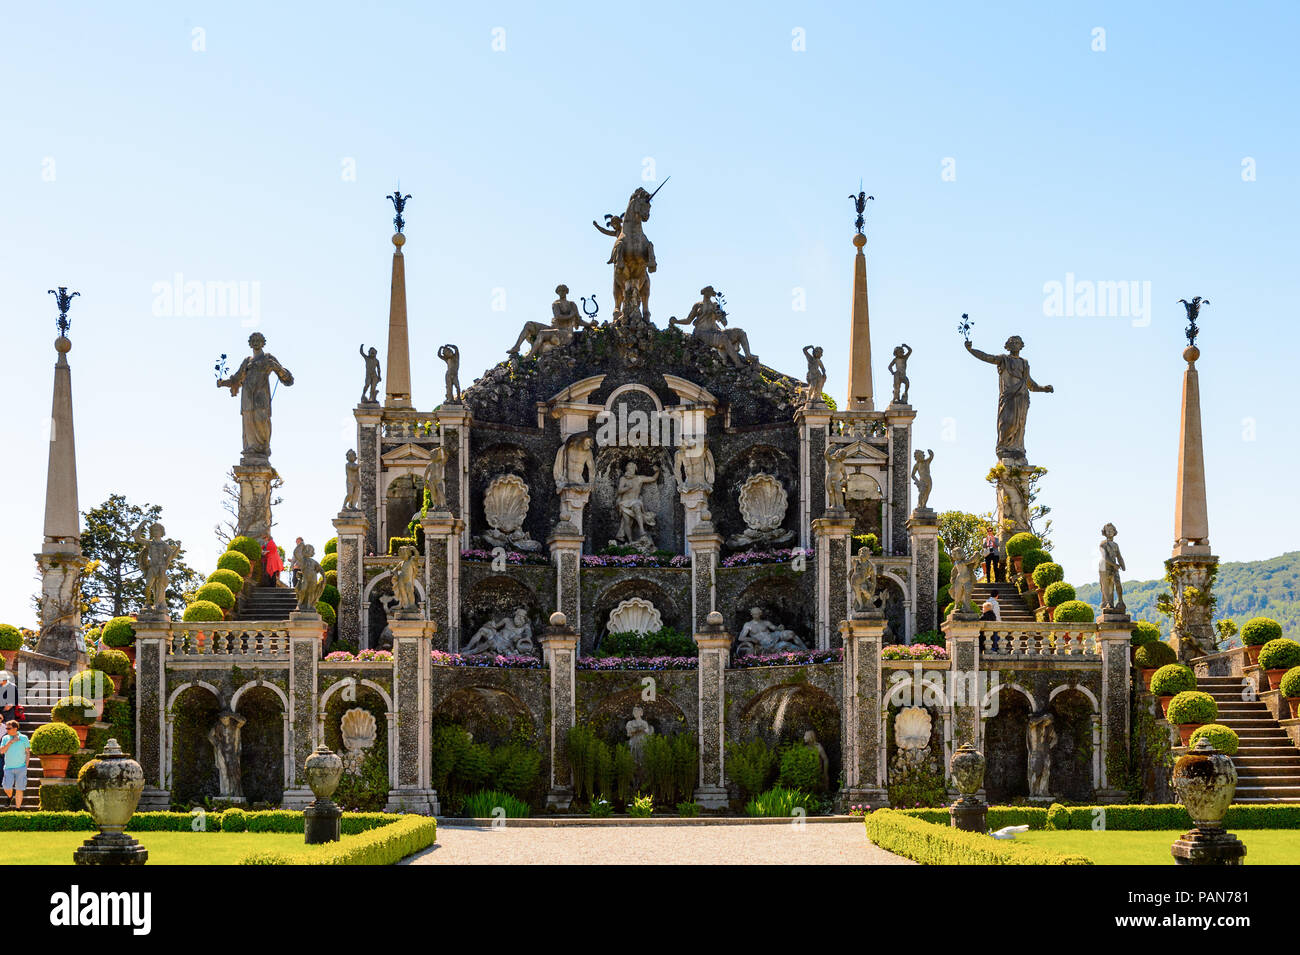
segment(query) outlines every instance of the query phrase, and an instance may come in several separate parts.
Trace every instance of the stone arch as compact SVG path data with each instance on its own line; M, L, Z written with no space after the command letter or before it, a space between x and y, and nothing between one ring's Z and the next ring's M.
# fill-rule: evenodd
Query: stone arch
M660 612L664 627L672 627L682 632L690 632L686 619L689 609L683 610L678 601L656 582L642 577L633 577L620 580L607 588L596 597L591 618L595 633L595 646L606 635L608 618L616 606L624 600L635 597L647 600Z
M985 697L985 707L996 698L998 712L984 722L984 742L986 762L985 787L990 803L998 803L1013 798L1028 795L1028 746L1026 737L1029 717L1036 709L1033 694L1019 684L1003 684L990 690Z
M621 396L631 393L642 393L648 396L655 410L662 411L664 407L663 402L653 389L639 382L628 382L613 389L604 402L605 411L616 411L615 401Z
M406 473L393 478L388 484L384 494L385 529L388 538L407 536L407 528L412 518L418 515L422 507L424 484L422 479L414 474ZM381 542L383 552L388 553L388 539Z
M1086 801L1093 796L1100 756L1100 732L1099 709L1094 695L1085 687L1064 685L1056 688L1050 693L1048 709L1053 715L1057 740L1051 754L1050 790L1052 794L1076 801Z
M192 681L177 687L168 697L166 714L167 724L167 787L175 800L181 802L203 802L205 797L215 795L219 790L215 754L207 736L223 706L221 695L215 686L204 681Z
M240 768L243 793L247 802L279 804L291 769L288 742L290 735L286 697L280 689L272 684L255 682L243 685L232 698L230 708L246 719L240 734Z
M491 620L509 615L522 608L526 610L533 629L535 643L540 636L549 616L537 593L515 578L501 573L478 580L461 598L461 620L462 646L467 646L475 633L485 624Z
M887 593L886 618L890 626L890 643L906 643L911 641L910 622L912 618L912 604L909 587L904 580L891 571L882 571L878 576L880 589Z
M379 636L387 624L387 614L380 599L380 594L375 592L378 584L382 581L391 577L395 570L389 569L377 575L367 582L363 590L361 602L362 613L361 648L365 649L378 647ZM417 575L415 586L425 619L428 619L429 605L422 579ZM387 591L391 590L391 585L383 589Z
M379 752L390 781L397 778L396 748L388 745L393 736L395 717L390 696L383 687L369 680L357 681L349 677L334 683L322 694L318 708L318 739L342 757L346 751L339 724L344 713L355 707L368 710L375 717L376 737L374 748ZM355 699L348 699L337 691L348 685L355 687Z
M535 729L534 717L527 705L512 692L495 686L474 685L455 690L442 699L433 710L433 726L451 724L460 726L472 734L475 742L498 745L514 739L533 736Z
M671 736L684 732L692 732L694 728L682 709L663 692L656 693L653 701L642 700L642 687L638 686L612 693L600 699L588 712L587 724L597 736L602 738L612 745L627 742L625 726L627 721L631 719L633 707L641 707L644 712L644 718L654 729L657 735Z
M751 619L750 608L757 606L763 609L765 618L793 631L800 636L811 649L816 647L814 601L809 600L804 587L798 578L788 573L770 573L759 577L748 584L733 604L730 623L732 634L738 634L745 623Z
M826 751L829 763L829 777L833 785L841 770L841 716L839 707L831 696L823 690L805 683L784 683L764 690L752 698L741 711L736 739L743 742L759 738L774 749L795 743L802 743L805 732L811 728Z

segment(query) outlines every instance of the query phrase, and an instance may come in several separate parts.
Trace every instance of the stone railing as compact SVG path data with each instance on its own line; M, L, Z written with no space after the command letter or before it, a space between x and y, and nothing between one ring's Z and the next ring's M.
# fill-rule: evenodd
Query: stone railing
M167 652L170 657L209 656L251 657L288 660L290 653L290 630L280 622L261 623L251 622L242 624L231 621L208 625L190 623L174 623L167 641Z
M981 644L981 657L992 660L1001 659L1068 658L1074 660L1101 660L1096 624L1074 623L1040 623L1018 626L1001 623L985 623L980 626Z

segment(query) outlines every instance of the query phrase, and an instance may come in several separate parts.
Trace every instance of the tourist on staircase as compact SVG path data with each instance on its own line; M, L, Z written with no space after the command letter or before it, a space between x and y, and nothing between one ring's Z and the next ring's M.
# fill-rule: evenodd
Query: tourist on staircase
M28 737L20 732L19 722L10 719L6 725L7 734L0 738L0 754L3 754L3 775L2 784L5 795L11 800L14 809L21 809L27 783L27 770L30 757L30 742Z
M1001 564L1001 559L999 553L999 542L996 534L992 528L987 528L983 548L983 565L986 582L991 583L996 582L997 572Z
M269 534L264 537L263 553L264 557L264 567L269 586L280 586L279 574L283 571L284 567L278 546Z

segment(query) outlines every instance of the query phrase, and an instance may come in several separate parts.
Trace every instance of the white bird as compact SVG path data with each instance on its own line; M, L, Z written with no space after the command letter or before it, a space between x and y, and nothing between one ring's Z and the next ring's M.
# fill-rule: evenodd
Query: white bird
M1029 825L1020 825L1018 826L1011 826L1005 827L995 832L990 833L994 839L1003 840L1013 840L1017 834L1028 831Z

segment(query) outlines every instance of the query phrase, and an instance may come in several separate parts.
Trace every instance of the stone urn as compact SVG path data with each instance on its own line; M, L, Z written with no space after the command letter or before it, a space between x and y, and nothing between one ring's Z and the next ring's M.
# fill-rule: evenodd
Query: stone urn
M342 759L322 743L308 756L304 763L304 775L308 784L317 800L328 802L336 790L341 780L344 768Z
M1192 819L1196 829L1182 835L1172 846L1171 851L1178 864L1225 865L1240 864L1247 848L1223 829L1223 820L1234 796L1237 783L1237 773L1231 757L1215 749L1208 738L1203 737L1175 762L1172 777L1173 788Z
M73 853L76 864L143 864L147 859L147 850L123 832L139 802L145 783L143 770L138 762L123 753L116 739L110 739L99 756L85 766L79 776L78 785L85 803L100 832Z
M950 826L964 831L982 832L986 830L987 806L977 794L983 783L986 763L985 756L968 741L957 748L950 762L950 774L960 794L958 799L950 806Z

